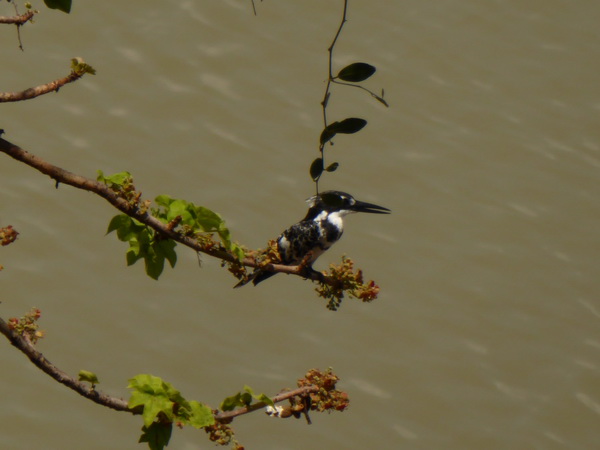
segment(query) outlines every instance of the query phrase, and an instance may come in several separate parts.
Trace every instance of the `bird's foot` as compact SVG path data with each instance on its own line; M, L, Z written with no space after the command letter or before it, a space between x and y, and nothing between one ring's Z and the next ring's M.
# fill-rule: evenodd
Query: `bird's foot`
M325 278L325 277L322 272L317 271L315 270L311 267L303 267L300 273L304 278L316 279L320 282L324 282Z

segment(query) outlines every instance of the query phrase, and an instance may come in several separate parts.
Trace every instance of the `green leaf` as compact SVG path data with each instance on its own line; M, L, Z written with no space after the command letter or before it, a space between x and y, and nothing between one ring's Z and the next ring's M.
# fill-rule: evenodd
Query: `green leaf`
M243 249L238 245L232 242L230 250L236 257L239 261L242 261L245 257L245 253Z
M142 232L149 236L148 228L140 222L124 214L120 214L112 218L109 224L106 235L116 230L118 239L124 242L130 241L133 238L137 238Z
M166 217L166 221L169 222L179 216L182 218L182 223L190 226L194 226L195 218L194 219L193 204L191 209L189 203L183 200L173 200L169 205Z
M195 208L197 224L201 227L202 230L207 232L214 231L219 231L220 226L224 223L221 217L216 213L205 207L200 206Z
M121 215L114 216L111 220L108 227L106 234L109 234L114 231L124 227L127 227L131 221L130 217L124 214L119 214Z
M175 250L176 242L170 239L156 239L153 230L140 222L126 215L122 214L114 217L109 224L107 234L113 231L117 231L117 237L122 241L129 243L129 247L126 253L126 258L127 266L131 266L139 260L143 258L145 262L145 269L147 274L156 281L163 272L165 258L173 268L176 265L177 257Z
M375 67L366 63L358 62L349 65L345 67L338 73L337 78L341 79L345 81L354 82L360 82L365 80L372 76L375 73L376 69Z
M173 418L172 410L174 403L164 396L148 394L141 392L133 392L130 398L130 407L132 407L143 405L143 410L142 417L146 426L150 426L152 423L161 412L167 415L169 419Z
M107 234L116 231L119 240L128 242L130 246L126 253L127 265L131 265L143 258L145 262L146 273L153 279L157 279L163 272L165 258L173 268L178 260L175 250L176 242L170 239L162 238L146 225L124 214L112 218L108 227ZM181 217L181 221L195 232L218 233L223 243L223 246L241 261L245 256L243 249L239 245L232 243L231 234L220 215L207 208L179 199L174 199L166 195L159 195L155 200L159 208L152 210L152 214L166 224L177 217ZM131 182L130 173L124 172L106 177L102 171L98 171L98 180L112 187Z
M94 75L96 74L96 70L92 66L88 64L80 57L75 57L77 58L72 58L71 63L71 68L77 75L81 76L87 73Z
M98 378L96 374L92 372L84 370L80 370L78 374L78 380L91 383L92 385L99 384L99 382Z
M215 419L213 414L211 408L207 406L196 401L190 401L189 404L191 412L190 418L188 419L188 423L192 426L196 428L201 428L215 424Z
M273 406L274 404L272 400L267 396L263 394L256 395L248 385L244 386L244 390L224 399L219 408L223 411L229 411L234 409L237 407L245 407L249 406L252 402L253 398L268 405Z
M173 386L159 378L151 375L141 374L129 380L128 388L134 389L128 403L129 408L134 408L139 406L143 407L142 417L143 417L145 426L149 427L161 411L170 421L174 419L173 408L174 402L170 397L180 397L179 391L173 388Z
M142 426L142 434L138 442L141 443L146 442L151 450L163 450L169 443L172 432L172 423L163 423L155 422L147 426Z
M190 202L179 199L174 199L166 195L161 195L155 198L155 202L162 208L154 212L155 216L167 223L179 216L183 224L189 226L195 231L210 233L218 233L222 241L225 248L230 251L241 261L244 257L244 252L239 246L232 243L231 234L220 215L205 207L201 206L197 206ZM174 256L174 252L167 251L164 255L170 263L176 261L170 256Z
M48 8L53 9L57 9L66 13L70 13L71 8L72 4L72 0L44 0L44 2Z
M320 177L323 171L323 159L321 158L316 158L312 163L310 167L310 175L313 181L317 181Z
M238 393L232 396L226 398L221 402L220 409L223 411L230 411L234 409L238 406L245 406L243 402L241 400L241 392L238 392Z
M105 176L101 170L98 170L97 181L101 182L113 188L117 186L122 187L126 184L131 183L132 177L130 173L126 171L107 176Z
M325 169L328 172L334 172L339 167L339 163L335 162L331 164Z
M260 394L255 394L254 392L249 386L245 385L244 388L245 391L252 395L252 397L259 401L257 402L262 402L270 406L274 406L274 403L271 398L265 395L264 393Z
M127 250L126 255L126 262L127 266L130 266L136 263L139 259L143 258L143 257L140 253L140 249L137 240L131 240L130 243L130 248Z
M173 201L174 201L170 196L166 195L160 195L155 198L155 202L160 206L163 206L168 208Z
M156 242L157 252L166 258L172 268L174 268L177 261L177 255L174 249L178 243L170 239L164 239Z
M153 245L149 246L148 250L144 258L145 264L145 268L147 275L153 279L157 281L164 269L164 265L165 257L157 250L157 246Z

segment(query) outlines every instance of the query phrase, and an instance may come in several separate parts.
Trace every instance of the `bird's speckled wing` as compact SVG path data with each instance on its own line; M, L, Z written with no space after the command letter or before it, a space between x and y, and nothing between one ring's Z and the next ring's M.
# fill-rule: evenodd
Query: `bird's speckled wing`
M330 229L324 221L312 221L303 221L296 224L285 230L278 239L278 248L283 263L287 265L299 264L303 260L307 253L312 251L312 256L309 262L311 264L341 236L341 230L336 228Z

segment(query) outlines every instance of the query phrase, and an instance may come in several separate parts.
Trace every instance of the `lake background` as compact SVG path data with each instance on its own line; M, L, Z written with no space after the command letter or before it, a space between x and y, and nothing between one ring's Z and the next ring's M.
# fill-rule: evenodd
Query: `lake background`
M370 124L357 135L338 137L328 156L342 164L337 172L323 177L322 188L348 191L358 198L391 208L391 216L357 215L348 218L344 238L316 263L321 270L347 253L381 288L380 299L368 305L347 298L338 312L329 312L306 280L280 275L255 288L231 289L235 281L215 260L203 256L201 269L193 252L180 247L176 270L166 269L158 282L145 276L142 263L125 267L126 244L104 233L115 210L100 197L62 185L0 154L0 226L13 225L20 233L18 241L0 251L0 315L5 319L40 307L46 338L37 346L51 362L74 376L81 368L98 373L102 392L128 398L127 379L139 373L152 373L170 382L186 396L215 406L246 384L269 395L291 386L310 368L333 366L352 402L348 412L312 416L313 426L302 420L275 420L257 412L234 421L237 437L248 449L363 448L442 449L593 449L600 444L600 5L597 1L490 1L402 2L350 0L348 20L336 48L335 69L357 60L372 63L379 71L364 84L376 92L384 87L389 110L360 90L335 88L330 101L329 118L364 117ZM305 200L314 190L307 169L317 154L328 47L341 19L342 1L256 1L257 17L248 1L85 2L76 0L71 16L46 9L40 0L31 3L42 12L20 31L25 51L20 52L14 27L1 26L3 68L0 72L1 91L18 91L67 75L72 57L82 56L98 73L35 100L0 106L0 124L6 139L59 166L88 177L128 170L147 200L163 193L211 208L225 217L235 240L257 249L305 214ZM136 449L142 418L114 412L89 402L50 379L4 341L0 374L0 435L5 449ZM214 448L202 431L174 430L169 449ZM1 2L0 15L13 15L12 5Z

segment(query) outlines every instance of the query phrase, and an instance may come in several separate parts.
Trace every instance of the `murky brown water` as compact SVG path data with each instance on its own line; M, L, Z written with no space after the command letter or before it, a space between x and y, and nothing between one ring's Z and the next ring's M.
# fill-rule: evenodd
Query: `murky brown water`
M17 243L1 250L1 316L22 315L31 305L41 308L47 337L39 347L49 359L73 375L81 368L99 373L103 391L127 397L126 380L137 373L153 373L173 383L186 396L214 405L246 384L270 394L289 386L309 368L333 366L353 401L348 413L313 417L314 425L292 420L279 423L256 414L235 422L238 437L249 449L364 448L451 449L592 449L600 445L600 119L600 4L590 1L429 2L350 1L350 19L339 43L337 66L362 59L379 67L368 87L385 88L390 110L358 92L334 92L329 117L361 116L370 121L367 128L353 137L339 139L330 154L343 165L337 173L324 179L324 188L341 189L394 210L391 216L349 217L345 238L318 262L319 269L347 254L383 287L380 299L369 306L347 300L336 314L326 310L308 282L281 275L257 288L230 289L233 279L206 257L200 270L194 254L181 250L177 270L167 270L158 283L146 278L141 266L125 268L125 245L103 232L115 211L103 200L65 186L56 190L50 180L0 154L0 225L13 224L21 234ZM19 52L12 28L1 27L3 66L0 90L19 90L66 74L71 56L81 56L98 69L98 75L31 102L1 105L1 123L7 138L44 158L87 177L129 169L147 199L163 193L208 206L225 216L237 240L257 248L305 213L304 199L312 193L307 167L316 154L327 47L338 24L341 2L258 2L259 16L253 17L249 1L214 2L109 3L76 1L71 17L43 9L35 25L23 28L24 53ZM98 407L53 382L5 343L2 351L0 427L4 449L135 448L141 420ZM175 432L169 449L211 448L203 432ZM0 14L11 13L3 3Z

